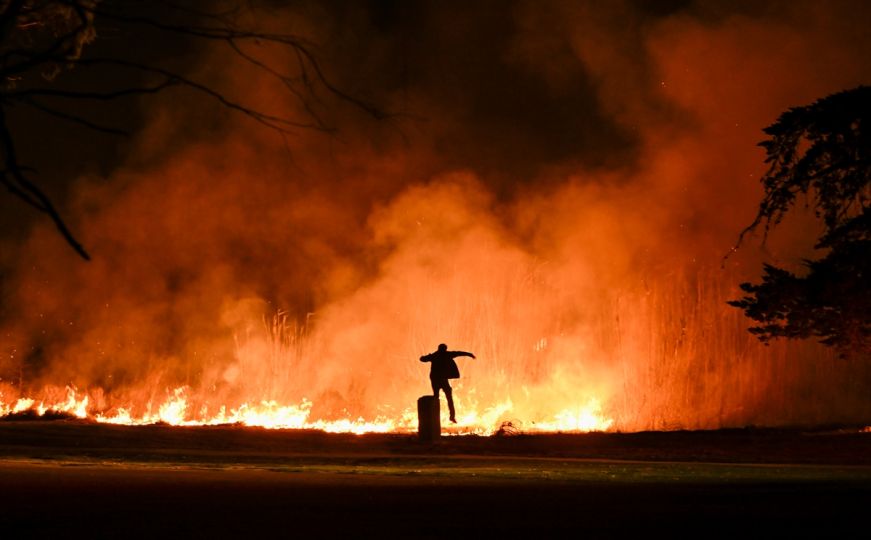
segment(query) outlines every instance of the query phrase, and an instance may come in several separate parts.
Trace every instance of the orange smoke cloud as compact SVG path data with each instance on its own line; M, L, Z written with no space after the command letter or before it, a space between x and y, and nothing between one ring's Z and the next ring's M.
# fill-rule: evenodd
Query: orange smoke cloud
M265 402L303 407L309 420L391 419L398 426L421 394L428 393L427 369L416 358L443 342L479 356L462 364L455 391L462 425L488 432L508 420L530 429L660 429L866 421L870 412L861 364L839 361L813 342L761 346L745 331L746 321L724 302L737 296L737 282L755 277L764 256L799 262L812 242L813 225L794 219L763 249L749 242L721 268L722 257L752 217L760 195L761 130L787 108L868 79L867 38L845 4L824 8L808 2L777 12L732 13L693 6L670 13L647 13L629 2L602 7L520 2L495 27L474 10L456 15L465 32L439 25L451 19L439 6L422 7L413 22L422 45L408 45L408 31L358 15L320 19L310 25L338 82L354 81L355 37L330 38L351 24L372 48L370 93L391 107L425 118L376 124L336 104L342 129L336 139L302 130L289 144L236 117L217 118L214 136L186 142L175 131L179 122L195 122L205 114L195 103L167 101L154 106L154 120L111 180L80 178L70 208L95 261L75 262L47 226L36 227L17 255L19 266L8 294L12 311L2 334L12 355L1 365L4 397L36 394L44 385L73 386L91 395L93 410L108 414L120 407L140 416L184 386L188 418ZM214 52L206 55L199 72L239 94L282 110L296 106L263 73L230 63L217 70ZM449 55L481 40L465 64ZM423 54L434 37L443 39L444 49Z

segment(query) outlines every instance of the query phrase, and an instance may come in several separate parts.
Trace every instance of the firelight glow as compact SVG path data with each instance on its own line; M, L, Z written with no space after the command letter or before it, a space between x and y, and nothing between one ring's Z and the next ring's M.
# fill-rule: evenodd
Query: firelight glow
M521 2L495 19L483 9L459 10L434 2L406 29L388 17L312 15L276 6L269 23L282 32L292 29L323 51L324 73L353 95L369 96L393 118L379 122L325 91L315 112L337 128L335 137L302 128L289 140L180 89L131 105L132 138L93 164L78 155L89 139L61 139L64 159L50 159L37 143L26 161L42 174L54 166L58 209L94 258L86 264L70 252L50 220L10 217L0 259L0 415L63 415L115 424L241 425L348 432L406 432L416 430L416 399L431 392L427 366L417 360L441 343L477 356L458 360L461 378L453 382L458 424L441 419L448 433L686 430L758 426L868 424L871 412L869 362L840 360L813 339L763 345L746 330L751 321L727 302L741 296L740 283L758 280L764 261L802 272L820 229L812 210L785 218L764 244L751 238L723 259L758 210L766 162L758 144L766 127L787 109L870 80L867 25L852 3L789 2L789 9L706 8L679 2L664 10L636 3ZM297 101L284 83L307 80L304 72L278 78L216 44L192 48L182 74L271 114L305 120L321 99ZM267 66L293 66L284 52L249 44ZM21 116L31 138L48 131L40 121Z
M118 407L107 413L90 410L88 395L66 386L64 400L53 402L24 397L7 403L0 393L0 417L31 412L40 417L50 414L60 414L101 423L124 425L166 424L173 426L199 426L237 424L275 429L311 429L334 433L402 433L414 431L417 427L415 411L408 409L395 418L377 418L369 422L361 418L326 421L309 419L312 403L305 400L298 405L281 405L273 401L265 401L255 404L243 403L240 407L228 410L223 406L213 413L205 408L198 411L190 411L184 387L174 389L166 401L157 404L147 403L145 413L134 417L126 407ZM593 399L585 406L566 410L556 415L553 421L539 423L529 428L530 432L583 432L607 430L613 420L602 417L598 401ZM493 422L511 408L510 402L481 412L470 411L461 415L459 425L445 431L450 434L472 434L488 435L494 432Z

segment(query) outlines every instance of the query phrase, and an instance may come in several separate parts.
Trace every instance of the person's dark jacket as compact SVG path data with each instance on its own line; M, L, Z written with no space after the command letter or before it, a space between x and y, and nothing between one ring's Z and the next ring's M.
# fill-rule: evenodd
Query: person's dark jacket
M474 358L473 354L463 351L446 351L437 351L420 357L420 362L431 362L430 375L430 379L456 379L460 377L459 370L454 358L462 356L466 356Z

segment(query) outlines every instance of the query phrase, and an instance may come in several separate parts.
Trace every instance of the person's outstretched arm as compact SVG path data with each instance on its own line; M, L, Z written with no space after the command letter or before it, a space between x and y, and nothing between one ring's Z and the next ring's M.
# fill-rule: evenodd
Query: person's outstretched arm
M423 362L427 362L431 361L431 356L432 355L428 354L420 357L420 361Z
M456 357L461 356L465 356L470 357L474 359L476 358L474 354L468 352L462 351L453 351L453 356Z

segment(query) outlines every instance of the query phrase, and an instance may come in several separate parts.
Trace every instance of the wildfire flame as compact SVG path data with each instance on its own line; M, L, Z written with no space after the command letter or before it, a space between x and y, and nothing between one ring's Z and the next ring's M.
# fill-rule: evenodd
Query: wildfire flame
M295 405L284 405L272 400L255 403L245 403L235 408L220 407L214 412L204 407L196 411L192 410L187 387L174 388L164 402L146 404L144 414L132 414L133 407L117 407L110 411L101 412L92 407L88 394L67 385L63 398L55 401L23 397L9 402L0 391L0 417L30 413L40 417L52 414L60 414L107 424L130 425L166 424L176 426L198 426L236 424L274 429L313 429L333 433L407 433L417 430L416 412L410 407L392 418L382 416L368 421L364 418L328 420L310 418L312 403L306 399ZM533 423L528 430L543 432L583 432L607 430L614 421L603 415L599 401L591 398L586 405L561 411L550 421ZM512 410L511 400L480 410L471 410L459 415L458 427L448 427L446 433L490 435L496 431L500 419ZM441 425L448 426L447 417L443 416Z

